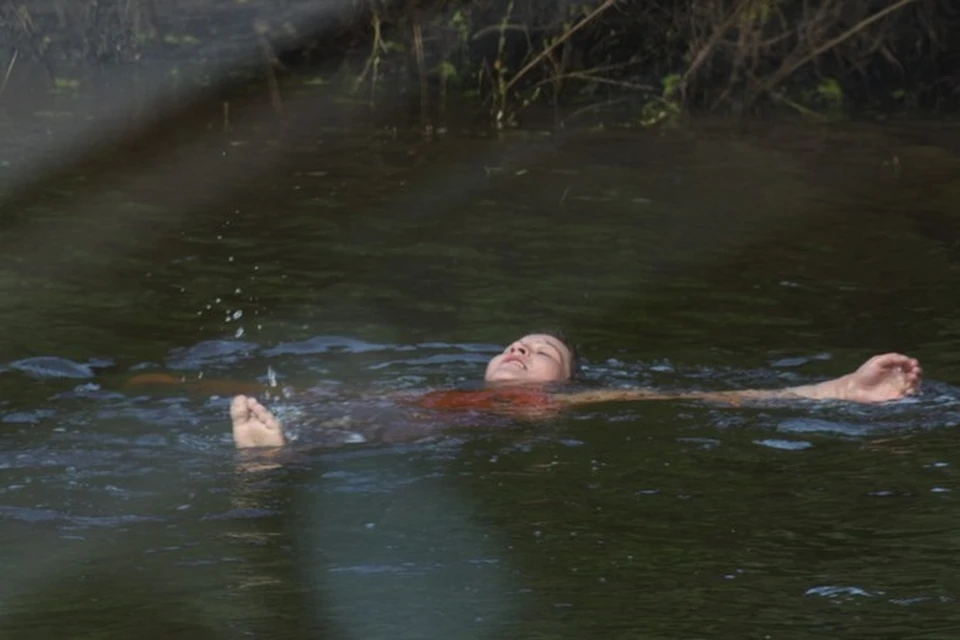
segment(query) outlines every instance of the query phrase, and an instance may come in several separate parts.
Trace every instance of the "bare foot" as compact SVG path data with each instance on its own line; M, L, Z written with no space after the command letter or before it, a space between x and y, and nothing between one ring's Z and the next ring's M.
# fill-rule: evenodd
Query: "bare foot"
M848 400L867 403L881 402L901 399L919 392L922 379L922 370L917 360L898 353L888 353L872 357L854 372L835 381L840 384L841 398Z
M279 422L272 413L254 398L238 394L233 400L230 409L230 414L233 425L233 433L235 444L238 449L264 447L282 447L286 442Z

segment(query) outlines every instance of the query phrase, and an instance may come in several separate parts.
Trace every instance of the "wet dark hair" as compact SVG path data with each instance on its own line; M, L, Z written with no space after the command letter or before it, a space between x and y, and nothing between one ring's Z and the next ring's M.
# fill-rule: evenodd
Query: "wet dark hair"
M532 334L539 334L548 335L554 338L563 344L568 350L570 354L570 381L580 381L583 377L583 372L581 358L578 350L576 346L563 330L559 328L543 328L529 332Z

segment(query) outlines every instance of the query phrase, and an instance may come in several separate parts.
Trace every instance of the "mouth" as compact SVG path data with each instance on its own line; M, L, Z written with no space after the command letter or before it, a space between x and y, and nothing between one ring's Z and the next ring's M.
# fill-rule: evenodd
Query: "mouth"
M511 355L506 357L502 360L502 364L516 363L522 368L526 368L521 358Z

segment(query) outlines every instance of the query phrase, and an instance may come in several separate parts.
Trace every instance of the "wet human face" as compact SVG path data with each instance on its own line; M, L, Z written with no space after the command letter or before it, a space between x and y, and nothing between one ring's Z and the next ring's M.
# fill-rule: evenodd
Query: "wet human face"
M486 369L485 378L486 382L507 382L522 383L566 381L570 379L571 352L563 342L552 336L545 334L532 334L523 337L509 345L503 352L491 359Z

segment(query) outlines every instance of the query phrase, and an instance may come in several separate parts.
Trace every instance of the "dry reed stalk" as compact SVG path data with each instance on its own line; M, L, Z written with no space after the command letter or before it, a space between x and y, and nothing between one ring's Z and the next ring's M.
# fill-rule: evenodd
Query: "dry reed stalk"
M421 111L421 124L427 125L429 100L428 93L427 72L425 64L425 60L422 31L419 19L414 17L412 29L414 41L414 51L418 72L420 89Z
M502 89L502 95L506 95L509 90L532 69L542 62L544 58L551 55L552 51L568 40L577 32L608 9L616 4L619 0L604 0L604 2L593 10L547 46L542 51L523 67L506 83Z
M900 0L884 8L833 38L816 47L793 62L785 61L779 70L765 80L755 89L747 102L751 103L763 93L770 91L772 87L783 81L799 68L862 31L868 26L885 16L918 0Z
M724 22L719 27L715 28L704 46L702 46L692 62L681 78L677 86L682 96L685 95L688 82L691 76L708 60L710 55L720 42L728 30L733 27L736 21L740 16L745 3L741 3L735 8Z
M6 87L11 74L19 55L19 50L14 47L13 54L5 72L2 82L0 82L0 96L1 98Z
M264 58L267 73L268 89L273 109L279 113L282 109L282 102L277 78L275 68L283 66L267 40L266 35L269 29L268 25L263 20L256 20L254 23L254 30L257 36Z
M382 24L379 12L373 10L371 18L371 25L373 29L373 36L370 53L368 56L364 67L360 74L355 81L353 90L355 94L366 80L367 74L372 72L371 83L370 105L375 104L377 79L381 53L386 53L386 48L382 38Z

